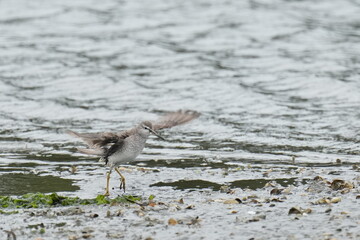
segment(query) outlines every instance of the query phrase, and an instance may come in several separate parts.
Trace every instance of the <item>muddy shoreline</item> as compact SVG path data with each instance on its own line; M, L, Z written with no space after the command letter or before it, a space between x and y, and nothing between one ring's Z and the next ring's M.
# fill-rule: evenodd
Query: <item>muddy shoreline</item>
M171 238L180 239L358 239L360 235L360 212L359 208L360 192L358 187L360 182L358 165L342 165L326 167L302 167L290 166L287 170L280 168L261 169L255 165L242 168L230 168L220 174L225 182L219 182L219 187L203 183L210 182L219 177L218 173L210 169L187 169L188 177L182 181L158 179L158 175L161 171L146 171L138 167L129 167L127 173L129 180L135 187L128 192L140 193L141 201L114 204L59 207L52 207L25 209L1 209L6 212L15 210L19 213L8 214L1 213L2 239L12 239L13 234L19 239L167 239ZM250 180L247 187L239 188L233 187L227 180L258 175L267 180L259 184L263 187L252 187ZM157 181L163 185L155 184L139 191L136 187L144 184L144 178L148 182ZM111 198L115 198L119 192L114 179ZM84 194L81 190L73 193L63 193L70 196L80 196ZM83 184L82 189L89 187L96 188L90 181ZM181 190L181 184L186 184L186 189ZM96 190L86 195L95 196ZM163 174L172 169L163 169ZM149 195L153 195L154 199L149 200ZM277 181L281 176L282 182Z

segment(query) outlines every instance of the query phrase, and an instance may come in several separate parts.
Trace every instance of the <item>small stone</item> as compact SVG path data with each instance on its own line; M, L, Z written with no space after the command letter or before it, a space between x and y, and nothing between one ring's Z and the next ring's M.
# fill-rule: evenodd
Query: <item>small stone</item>
M140 217L142 217L146 214L144 212L140 210L138 210L134 211L135 214Z
M316 181L324 181L324 178L320 176L317 176L313 179Z
M264 187L265 188L271 187L275 187L275 185L271 182L267 182Z
M337 203L341 201L341 198L339 197L335 197L331 199L330 202L333 203Z
M235 199L238 203L242 203L242 200L238 198L235 198Z
M270 193L272 195L280 195L283 190L284 189L282 189L275 188L271 190Z
M229 199L227 200L226 200L222 203L227 204L239 204L239 201L235 199Z
M293 207L291 209L290 207L289 214L289 215L292 214L301 214L301 210L299 208Z
M308 209L303 210L303 214L308 214L312 213L312 209L308 208Z
M300 208L296 207L292 207L289 211L288 213L289 215L292 214L302 214L302 212Z
M176 219L172 218L171 217L168 221L168 225L172 225L172 226L177 224L178 223Z
M316 202L319 204L327 204L331 203L331 200L327 198L322 198L324 199L320 199Z
M115 214L115 216L122 216L124 214L122 210L118 210Z
M346 194L350 192L351 190L348 188L341 190L340 194L341 193L342 194Z
M230 191L230 187L226 185L222 185L220 188L220 192L222 193L226 193Z
M340 179L335 179L331 184L331 188L334 190L339 190L346 189L344 188L350 189L354 188L353 184Z
M289 216L291 214L295 214L299 215L302 214L300 215L306 214L310 214L312 211L313 210L309 208L307 209L303 209L299 207L293 207L289 210L289 214L288 212Z
M153 207L157 206L156 205L156 203L154 202L150 202L149 201L148 206Z
M254 217L246 221L247 223L254 222L258 222L258 221L266 219L266 215L257 215L259 216L254 216Z
M291 193L292 189L291 187L287 187L289 188L285 188L282 192L282 194L284 194L289 195L293 193Z
M257 199L251 199L250 202L253 203L257 204L261 202Z
M88 233L87 234L83 234L82 237L82 238L87 239L92 237L92 235Z

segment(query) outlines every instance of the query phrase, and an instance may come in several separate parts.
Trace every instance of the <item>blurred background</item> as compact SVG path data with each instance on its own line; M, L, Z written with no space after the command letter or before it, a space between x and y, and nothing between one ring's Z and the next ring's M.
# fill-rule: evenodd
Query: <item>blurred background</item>
M75 191L87 188L87 181L102 179L106 171L96 159L76 153L76 148L82 144L65 134L66 128L81 132L116 131L127 129L142 120L152 120L169 111L188 109L199 111L203 116L189 124L161 132L168 141L151 138L144 152L132 166L142 166L161 169L164 179L174 179L172 172L176 171L179 179L185 178L189 168L222 171L230 167L282 165L325 166L334 164L338 158L344 165L359 162L360 144L360 44L360 2L355 0L312 1L266 0L233 1L221 0L188 1L172 0L131 1L108 0L96 1L80 0L49 1L1 0L0 5L0 182L2 186L0 194L13 195L30 192ZM142 188L148 183L142 181L135 187Z

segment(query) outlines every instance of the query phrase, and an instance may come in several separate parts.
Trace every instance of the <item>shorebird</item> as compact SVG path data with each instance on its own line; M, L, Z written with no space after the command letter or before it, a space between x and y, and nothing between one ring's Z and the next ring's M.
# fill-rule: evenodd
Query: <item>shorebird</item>
M100 161L104 161L105 165L109 167L106 177L106 185L105 196L109 196L109 186L110 176L114 168L120 177L120 189L125 190L125 178L121 173L118 167L120 165L135 160L136 158L142 151L145 146L146 141L151 133L163 140L166 140L156 132L165 128L169 128L186 123L200 116L199 112L187 110L186 111L180 110L175 112L171 112L165 115L154 122L148 121L144 121L132 128L124 131L116 132L88 133L79 133L68 130L67 133L81 139L87 144L89 148L78 148L78 151L85 154L101 156Z

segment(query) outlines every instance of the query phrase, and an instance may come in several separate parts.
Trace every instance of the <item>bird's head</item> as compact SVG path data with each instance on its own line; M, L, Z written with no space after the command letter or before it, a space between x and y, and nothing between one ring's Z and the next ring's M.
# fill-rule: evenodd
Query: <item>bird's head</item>
M140 135L147 138L151 133L155 135L161 139L164 140L166 140L161 136L154 130L153 129L152 123L148 121L145 121L141 123L140 122L139 127L138 125Z

